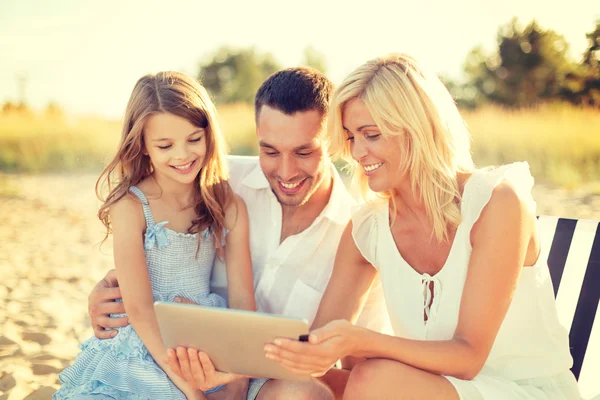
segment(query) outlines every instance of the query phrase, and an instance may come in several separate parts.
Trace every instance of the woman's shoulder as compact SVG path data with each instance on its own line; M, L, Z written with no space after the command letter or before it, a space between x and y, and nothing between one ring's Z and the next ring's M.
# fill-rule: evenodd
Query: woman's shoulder
M369 202L359 204L351 208L351 219L354 224L361 223L369 219L375 218L379 215L385 215L388 209L389 203L388 199L379 198L379 199L369 201Z
M535 203L531 193L534 183L534 179L530 172L528 162L518 162L497 167L492 167L476 170L468 181L463 198L462 212L464 217L470 219L473 223L479 219L484 209L488 210L487 215L505 211L519 209L535 214Z
M529 164L523 161L499 166L491 166L475 170L466 184L476 188L474 191L481 192L481 189L487 188L489 192L493 191L499 184L508 182L508 186L512 187L520 193L524 191L531 191L535 180L531 174Z

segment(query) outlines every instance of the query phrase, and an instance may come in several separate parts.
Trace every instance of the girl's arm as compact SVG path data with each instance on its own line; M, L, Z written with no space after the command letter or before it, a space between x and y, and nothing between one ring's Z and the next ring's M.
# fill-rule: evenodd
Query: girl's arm
M153 358L175 384L190 398L194 397L196 394L187 383L172 372L166 363L167 353L162 341L153 306L154 301L143 248L143 232L145 228L145 220L138 201L129 195L110 207L110 219L112 224L114 257L115 264L124 306L128 319Z
M509 184L503 182L495 189L489 202L471 231L472 252L462 298L457 328L452 339L445 341L419 341L384 335L339 321L335 321L312 332L309 339L310 344L280 339L281 345L270 345L272 358L300 373L322 374L332 360L348 355L360 357L392 359L433 373L458 377L462 379L471 379L477 375L485 363L509 306L523 266L528 246L534 232L534 215ZM343 273L349 265L341 266L334 273ZM349 299L329 299L342 304Z
M233 195L233 200L227 208L225 212L225 226L229 231L226 237L225 256L228 287L228 302L230 308L240 309L252 311L256 311L256 304L254 292L252 268L249 244L249 228L247 208L243 200L236 194Z

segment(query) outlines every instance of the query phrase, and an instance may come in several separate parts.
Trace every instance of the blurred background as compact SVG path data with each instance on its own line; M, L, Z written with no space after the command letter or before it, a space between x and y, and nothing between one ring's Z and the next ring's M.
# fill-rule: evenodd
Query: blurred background
M0 273L5 279L0 285L0 399L48 399L58 385L57 373L70 363L78 351L77 344L92 334L86 314L88 292L112 265L110 239L99 247L105 231L95 216L99 205L93 186L102 167L115 150L120 132L120 120L135 81L144 74L174 69L199 78L213 96L232 154L256 154L252 102L256 89L267 76L280 68L307 64L327 74L337 85L347 73L368 59L393 51L408 52L438 74L450 90L472 132L474 161L480 166L527 160L537 181L534 190L539 214L600 220L600 9L597 0L546 1L438 0L405 3L374 0L356 6L350 2L309 0L291 3L271 0L202 2L189 0L151 1L1 0L0 5Z

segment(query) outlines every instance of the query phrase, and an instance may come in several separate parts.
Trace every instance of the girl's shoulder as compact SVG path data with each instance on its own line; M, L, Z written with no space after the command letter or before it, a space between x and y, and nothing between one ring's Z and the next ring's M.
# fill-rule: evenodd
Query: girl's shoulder
M129 191L121 198L110 205L109 211L111 222L113 228L123 226L124 229L129 228L142 231L144 230L146 224L143 209L143 204L141 199Z
M230 200L224 209L225 217L224 223L226 230L231 231L235 227L237 223L240 218L247 220L248 218L247 213L247 209L244 200L236 193L232 192Z

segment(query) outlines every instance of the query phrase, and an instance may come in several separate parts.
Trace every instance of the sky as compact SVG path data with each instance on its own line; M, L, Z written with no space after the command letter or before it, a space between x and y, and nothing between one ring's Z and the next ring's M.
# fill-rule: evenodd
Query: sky
M504 0L422 0L418 1L370 0L361 2L329 0L215 0L211 2L203 0L121 0L90 1L86 0L0 0L0 103L19 100L18 77L25 77L25 101L38 110L53 101L71 113L120 118L135 82L144 74L166 70L176 70L196 76L200 61L222 45L241 47L255 46L260 51L272 53L283 67L298 65L307 46L311 46L323 54L328 64L327 73L334 83L339 83L345 75L367 60L394 51L409 53L435 72L457 79L462 78L462 64L469 51L477 45L491 51L495 47L498 28L517 16L524 26L535 18L542 27L564 35L571 48L569 56L578 61L587 44L585 34L593 30L596 21L600 19L600 5L597 0Z

